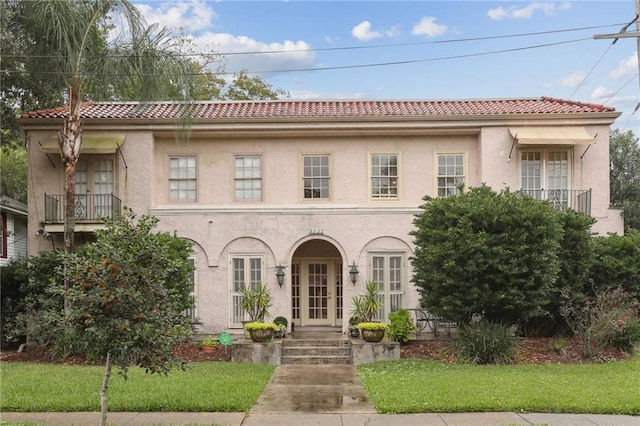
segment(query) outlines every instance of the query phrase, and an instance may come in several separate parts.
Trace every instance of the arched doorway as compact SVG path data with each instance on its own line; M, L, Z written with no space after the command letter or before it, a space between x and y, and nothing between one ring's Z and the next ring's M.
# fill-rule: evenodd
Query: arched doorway
M337 248L328 241L317 239L304 242L295 252L292 259L292 321L298 326L341 326L343 319L343 261Z

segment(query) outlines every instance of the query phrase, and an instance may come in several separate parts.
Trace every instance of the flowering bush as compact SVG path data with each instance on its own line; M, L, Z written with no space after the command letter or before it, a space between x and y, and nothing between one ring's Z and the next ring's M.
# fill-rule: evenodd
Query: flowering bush
M582 305L570 305L563 307L563 315L576 336L582 341L586 355L590 357L597 357L606 347L613 347L626 352L633 352L640 344L640 319L638 309L638 302L627 292L619 288L612 290L597 292L594 300L588 300Z
M380 322L362 322L357 325L358 330L387 330L388 326L387 324Z
M250 322L246 324L245 324L244 328L248 331L253 330L262 330L271 329L275 331L277 327L274 323L254 322Z

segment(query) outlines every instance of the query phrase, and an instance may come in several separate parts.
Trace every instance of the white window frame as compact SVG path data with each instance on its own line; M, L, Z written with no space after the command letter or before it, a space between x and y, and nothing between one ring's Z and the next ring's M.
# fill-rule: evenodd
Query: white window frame
M376 282L378 286L380 300L382 303L382 307L374 317L375 321L387 321L389 313L404 307L405 301L405 290L408 286L406 267L407 256L406 252L389 251L369 252L369 274L370 280ZM391 268L392 262L399 262L399 265L395 265ZM376 259L382 259L382 265L380 265Z
M263 170L263 159L262 155L256 154L238 154L234 156L234 197L236 201L262 201L263 193L263 180L262 176ZM253 164L247 165L246 160L248 160ZM242 165L237 163L242 160ZM257 167L255 163L257 160Z
M315 154L302 154L301 168L302 184L302 199L306 201L325 201L331 199L332 185L331 179L332 169L332 158L330 154L322 153ZM316 159L314 158L321 159L326 158L327 162L326 167L327 171L327 175L313 175L315 174L307 175L306 172L307 167L305 164L306 159ZM323 196L322 192L325 188L322 184L319 188L320 192L319 196L313 196L313 191L316 189L313 185L309 190L312 196L308 197L307 196L306 180L313 180L326 181L326 192L327 190L326 196ZM322 164L318 166L312 164L310 165L314 170L322 168L326 166Z
M229 255L229 260L230 310L230 325L233 329L242 327L242 322L249 320L248 315L240 308L239 304L242 299L240 291L248 286L254 286L260 283L266 284L264 254L259 253L237 253ZM236 260L243 260L244 265L242 281L236 274ZM258 262L259 270L257 275L251 275L254 271L252 268L252 262Z
M435 156L435 179L436 197L446 197L458 195L459 191L458 187L460 184L467 185L467 176L468 172L467 163L467 157L466 152L453 151L451 152L446 151L444 152L437 152ZM441 165L439 160L453 158L455 162L454 164L447 164ZM462 168L462 174L456 173L456 169L461 166ZM441 185L441 179L446 179L445 183ZM460 163L456 160L461 159ZM444 173L440 173L442 172L444 166Z
M529 195L538 200L544 200L548 199L553 205L564 212L571 202L570 192L572 189L572 176L573 150L569 148L547 147L549 148L537 148L523 149L519 150L519 182L522 192ZM539 177L539 184L537 188L531 187L525 181L523 173L524 171L523 167L524 163L523 154L533 154L540 153ZM550 154L557 154L566 155L566 167L564 176L560 176L566 180L566 185L550 184L550 175L551 163Z
M401 179L401 156L399 152L371 152L369 155L368 171L369 175L369 197L373 200L383 201L388 200L395 201L400 199ZM374 167L378 167L374 163L374 158L380 158L383 157L395 157L396 161L395 168L396 172L395 175L390 174L374 173ZM379 180L387 180L389 181L387 185L375 184ZM377 189L382 190L383 188L387 188L386 194L383 192L373 193ZM395 188L395 192L391 191Z
M168 155L168 171L169 173L168 180L169 200L173 202L193 202L197 201L198 195L198 159L197 155L189 154L181 155ZM193 160L193 167L190 166L173 168L173 160ZM180 194L184 191L188 195L183 198ZM178 184L178 188L173 189L173 184L174 182ZM189 169L193 168L193 174L189 173ZM188 185L186 188L180 187L184 184ZM174 176L174 169L177 173L177 176ZM178 197L174 197L174 193L177 193Z
M197 262L194 256L189 256L188 260L193 268L192 270L190 279L191 283L190 296L193 301L193 307L186 310L184 314L189 319L194 322L198 319L197 309L198 305L196 287L197 289Z

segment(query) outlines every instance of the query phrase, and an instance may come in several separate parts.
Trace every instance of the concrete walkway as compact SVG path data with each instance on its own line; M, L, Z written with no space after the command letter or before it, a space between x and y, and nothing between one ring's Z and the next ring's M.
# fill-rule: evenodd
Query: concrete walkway
M509 412L491 413L432 413L388 415L376 413L363 388L354 366L344 365L279 365L256 404L248 413L108 413L108 423L115 425L215 425L250 426L386 426L513 425L596 426L640 426L640 416L619 416L613 415L518 413ZM0 422L32 423L39 425L97 425L101 415L95 411L75 413L0 413Z

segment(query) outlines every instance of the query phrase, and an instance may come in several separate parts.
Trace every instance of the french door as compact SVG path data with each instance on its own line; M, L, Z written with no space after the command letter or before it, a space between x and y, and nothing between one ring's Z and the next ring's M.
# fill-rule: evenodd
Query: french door
M317 325L334 326L336 323L336 299L338 287L336 281L336 274L334 262L323 260L303 260L301 264L301 301L302 321L303 325Z

